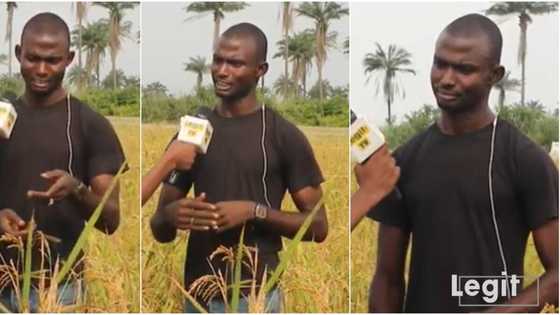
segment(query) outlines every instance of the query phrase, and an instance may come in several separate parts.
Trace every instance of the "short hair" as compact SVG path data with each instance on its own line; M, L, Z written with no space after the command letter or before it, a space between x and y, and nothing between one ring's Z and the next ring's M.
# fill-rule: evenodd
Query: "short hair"
M67 39L68 49L70 48L70 32L69 28L67 24L62 18L55 14L50 12L44 12L35 15L27 21L23 28L20 40L22 45L25 33L28 31L58 34L62 31Z
M490 57L491 61L496 62L496 65L500 63L502 48L502 34L498 27L492 20L485 16L480 14L469 14L458 18L449 24L443 31L453 35L469 37L473 36L477 36L482 34L486 36L490 49L491 56Z
M254 41L256 48L256 53L258 60L262 62L266 62L267 54L267 46L268 44L266 36L262 30L254 24L248 23L240 23L230 27L226 31L222 33L222 37L227 38L250 38Z

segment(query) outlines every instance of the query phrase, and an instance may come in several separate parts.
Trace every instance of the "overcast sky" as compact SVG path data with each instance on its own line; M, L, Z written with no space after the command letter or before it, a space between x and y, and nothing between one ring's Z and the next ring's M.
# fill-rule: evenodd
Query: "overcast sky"
M184 9L187 4L182 2L170 3L164 3L144 2L142 10L143 38L142 56L143 62L142 77L142 84L146 85L155 81L159 81L169 88L171 93L179 95L188 93L196 83L196 74L189 72L185 72L183 63L188 61L189 57L204 56L210 63L211 49L213 38L213 20L211 15L206 15L199 18L185 21L186 18L196 14L191 13L187 14ZM283 59L271 59L277 51L276 42L282 39L280 12L281 6L280 2L262 2L260 3L251 3L247 9L233 13L227 13L221 25L221 32L233 25L242 22L249 22L255 24L262 29L267 36L268 42L268 60L270 64L270 68L264 82L269 87L283 72ZM348 76L349 58L339 49L328 51L328 59L324 69L324 78L330 81L333 86L348 84ZM330 29L338 32L337 42L340 48L342 43L349 35L349 20L347 16L343 19L333 22ZM299 31L313 27L311 20L304 17L295 17L294 31ZM314 64L307 80L309 89L317 80L316 68ZM207 74L204 78L204 84L209 84L212 80Z
M436 104L431 90L429 76L435 41L438 35L444 27L456 18L469 13L481 13L492 4L483 2L457 3L419 3L350 3L351 13L351 107L378 124L384 124L387 116L387 107L381 92L377 97L374 77L365 86L366 78L363 69L362 62L366 54L375 50L374 42L379 42L386 51L388 44L395 44L409 51L412 55L413 67L416 71L416 75L404 74L399 75L401 86L406 90L406 99L397 98L392 107L392 112L401 122L403 115L419 108L424 104ZM558 13L533 17L533 23L528 26L528 52L526 62L526 100L539 100L549 109L558 108L558 35ZM517 65L517 49L519 41L518 17L512 16L507 18L501 17L491 17L496 21L502 32L504 40L502 63L511 73L510 77L521 79L521 67ZM506 101L519 101L520 93L508 92ZM497 104L497 93L492 91L490 105Z
M13 40L13 45L19 44L22 29L27 20L36 14L47 11L58 15L65 20L71 30L77 26L77 22L74 14L73 7L70 2L17 2L18 6L14 14L14 22L13 27L14 31ZM131 35L133 40L125 39L123 43L122 48L117 58L117 68L121 69L128 75L132 75L139 76L140 70L140 55L139 46L136 41L136 35L139 29L140 10L138 6L131 10L127 10L125 14L125 21L132 21ZM0 54L8 54L8 42L4 40L6 33L6 23L7 15L5 2L0 2ZM86 24L93 22L101 18L108 18L108 11L101 7L93 6L89 6ZM108 50L101 68L101 78L103 79L111 69L111 64L109 51ZM17 73L19 70L19 65L14 55L12 70ZM0 73L7 73L8 69L7 65L0 65ZM72 66L78 63L77 53ZM85 62L85 52L82 55L83 62Z

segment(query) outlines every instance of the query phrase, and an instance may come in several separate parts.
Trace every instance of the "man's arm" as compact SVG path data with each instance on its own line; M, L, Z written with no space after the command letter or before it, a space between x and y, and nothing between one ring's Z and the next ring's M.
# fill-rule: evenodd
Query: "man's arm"
M541 262L545 270L544 274L540 276L539 280L538 299L538 306L514 306L517 304L536 304L537 290L537 281L534 282L517 296L508 301L511 306L506 307L504 306L490 308L485 312L496 313L516 313L541 312L546 303L558 306L558 218L547 222L533 231L532 232L534 242Z
M95 176L90 182L90 189L84 186L84 189L76 189L80 186L81 182L66 172L61 170L51 170L40 175L52 183L47 191L28 191L28 198L34 198L59 200L70 196L75 202L79 203L82 207L78 207L80 216L85 220L89 219L97 207L100 203L103 196L113 181L114 176L110 174L103 174ZM114 233L118 227L119 223L119 184L117 184L110 195L102 210L100 217L96 223L95 227L99 230L108 234Z
M358 163L354 169L359 188L352 196L351 201L351 229L353 230L355 227L367 213L372 208L377 204L388 194L393 190L400 175L400 168L395 165L395 161L386 146L383 146L362 165Z
M196 156L196 148L194 145L176 140L174 140L165 152L159 161L142 179L142 190L141 194L142 198L142 205L144 205L150 198L163 180L172 170L177 169L186 171L190 169Z
M216 212L220 214L221 218L218 222L218 227L217 232L219 233L237 226L251 220L260 225L265 226L267 230L289 238L293 238L307 217L320 200L322 196L322 189L319 187L307 186L291 194L293 201L300 212L289 212L268 208L266 219L256 219L254 213L256 203L252 201L230 201L220 202L215 205L220 209ZM328 225L325 210L323 204L313 218L310 226L304 235L303 240L321 242L326 238L328 231Z
M369 293L369 312L395 313L403 311L403 306L405 291L405 284L404 275L406 255L409 242L409 233L404 231L400 228L383 224L380 224L378 238L377 263L376 270L371 285Z

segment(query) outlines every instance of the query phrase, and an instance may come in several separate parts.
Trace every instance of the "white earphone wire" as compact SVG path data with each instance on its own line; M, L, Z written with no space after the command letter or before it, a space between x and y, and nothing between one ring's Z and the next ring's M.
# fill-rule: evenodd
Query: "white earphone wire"
M68 159L68 171L71 176L75 176L74 175L72 168L73 156L73 148L71 134L71 110L70 97L70 93L67 93L67 116L68 114L67 120L66 133L68 145L69 154Z
M262 110L262 125L261 146L263 154L263 167L262 182L265 200L269 208L271 208L272 207L270 201L269 202L268 191L266 182L267 168L268 168L267 161L267 154L265 144L266 128L265 105L263 104L261 108Z
M494 197L493 193L492 176L494 155L495 143L495 136L497 125L497 116L493 122L493 127L491 141L490 155L488 171L488 181L491 207L493 223L497 240L498 247L503 267L503 273L505 273L507 296L509 300L511 298L510 293L510 288L508 280L508 270L502 243L498 225L496 215Z

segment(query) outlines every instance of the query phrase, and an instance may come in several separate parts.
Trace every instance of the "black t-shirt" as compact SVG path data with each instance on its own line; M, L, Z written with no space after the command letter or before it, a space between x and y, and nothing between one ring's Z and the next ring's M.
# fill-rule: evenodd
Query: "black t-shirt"
M266 204L262 180L264 161L261 147L262 125L262 109L241 117L226 118L219 116L216 111L202 110L214 128L214 132L207 153L203 155L198 155L192 168L189 172L174 173L166 182L175 186L187 193L193 183L196 196L205 191L209 203L233 200L249 200ZM270 109L265 109L266 127L265 143L267 159L267 168L266 179L269 201L273 209L280 209L282 200L286 191L295 192L307 186L317 186L324 180L309 143L301 131L292 124ZM213 274L208 261L210 255L221 245L234 248L239 242L241 226L221 233L191 231L187 248L187 257L185 265L185 287L189 287L192 282L203 275ZM282 247L281 238L278 234L268 231L266 227L248 222L245 228L245 245L258 247L258 274L257 279L260 283L265 266L269 272L274 270L279 262L277 253ZM221 271L225 275L226 267L219 256L211 260L216 272ZM252 279L251 273L245 267L242 275L243 279Z
M54 263L57 257L66 258L83 229L85 222L79 213L81 205L72 198L66 198L48 206L48 200L29 199L25 196L28 190L46 191L51 184L40 176L43 172L58 169L69 172L69 141L67 137L68 115L67 99L65 98L59 102L44 108L29 106L19 99L14 104L18 117L9 140L0 139L0 209L8 208L12 209L27 222L33 214L38 230L60 239L60 242L50 242L51 263ZM109 121L75 98L71 98L70 107L71 116L70 123L70 131L72 147L72 171L74 176L88 185L95 176L103 174L116 174L124 161L124 155L118 139ZM0 252L5 258L14 259L18 256L14 251L6 249L6 243L0 243ZM74 269L82 269L81 265Z
M408 286L405 307L405 312L474 312L482 309L473 307L460 307L458 298L451 295L451 275L493 276L500 275L503 268L492 218L488 181L488 169L491 143L492 125L464 135L452 136L444 135L435 124L395 151L395 158L402 171L398 184L403 199L386 198L369 215L383 224L395 226L412 233L412 247ZM558 171L546 153L507 121L498 120L495 142L495 152L493 166L493 187L497 222L510 274L523 275L523 264L527 240L530 232L558 215ZM475 304L462 298L462 304Z

